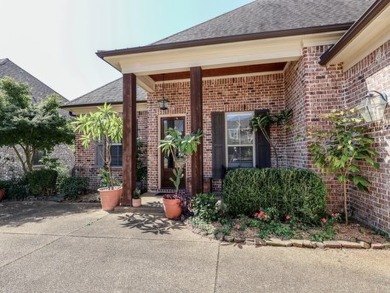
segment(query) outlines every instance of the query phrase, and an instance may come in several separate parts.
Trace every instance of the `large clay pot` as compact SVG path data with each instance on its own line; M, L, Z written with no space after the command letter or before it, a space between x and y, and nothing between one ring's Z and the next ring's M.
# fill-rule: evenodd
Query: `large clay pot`
M122 187L118 186L115 186L114 189L110 190L106 187L98 189L99 192L102 209L106 211L112 211L116 207L119 205L121 196L122 194Z
M181 200L179 199L169 199L163 198L163 205L166 217L169 219L176 219L180 217L182 213L181 204Z
M5 189L0 189L0 202L1 202L5 194Z
M135 207L140 207L141 205L141 198L137 199L132 199L132 206Z

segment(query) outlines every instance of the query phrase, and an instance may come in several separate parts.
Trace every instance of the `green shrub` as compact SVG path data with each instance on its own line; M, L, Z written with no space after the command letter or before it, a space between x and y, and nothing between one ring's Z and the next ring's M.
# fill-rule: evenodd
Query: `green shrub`
M193 208L194 216L199 218L207 222L210 222L215 221L218 219L218 215L216 207L216 204L218 200L213 193L201 193L192 199L192 204Z
M75 177L71 177L63 178L61 181L59 185L59 191L65 194L65 196L71 199L76 199L80 196L79 195L83 194L87 191L88 185L89 182L87 177L73 176Z
M27 174L27 179L30 191L34 196L43 195L51 195L55 193L56 187L56 182L58 174L59 173L55 170L43 169L39 170L35 170Z
M14 200L23 200L29 196L29 188L28 183L26 177L21 177L23 178L12 179L7 181L3 181L5 182L5 199Z
M272 208L277 210L281 221L288 215L298 219L304 223L311 224L320 223L320 219L325 212L325 203L326 189L322 179L313 172L309 170L301 169L237 169L228 173L224 181L224 188L223 193L224 199L228 212L233 216L241 215L253 216L253 214L262 210Z

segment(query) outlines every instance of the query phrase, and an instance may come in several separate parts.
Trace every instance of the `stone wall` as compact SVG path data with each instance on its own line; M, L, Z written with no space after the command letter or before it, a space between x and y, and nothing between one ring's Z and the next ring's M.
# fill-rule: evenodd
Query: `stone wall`
M12 148L8 147L2 147L0 150L0 179L6 179L17 178L23 175L22 165L19 160L15 152ZM75 158L74 153L73 146L63 145L57 145L54 149L50 156L52 158L58 158L60 163L64 165L71 171L75 164Z

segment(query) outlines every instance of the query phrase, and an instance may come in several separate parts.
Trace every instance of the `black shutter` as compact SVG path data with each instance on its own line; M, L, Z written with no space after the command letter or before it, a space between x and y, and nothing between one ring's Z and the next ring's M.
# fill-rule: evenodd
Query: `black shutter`
M223 179L225 175L226 171L225 161L225 117L224 112L211 112L212 126L212 173L213 179Z
M256 165L255 163L256 168L267 168L271 167L271 156L270 145L268 141L266 139L261 130L257 130L255 133L255 141ZM266 110L257 110L256 109L255 114L256 117L260 115L269 112ZM270 131L269 127L267 127L266 131L269 136L270 132Z

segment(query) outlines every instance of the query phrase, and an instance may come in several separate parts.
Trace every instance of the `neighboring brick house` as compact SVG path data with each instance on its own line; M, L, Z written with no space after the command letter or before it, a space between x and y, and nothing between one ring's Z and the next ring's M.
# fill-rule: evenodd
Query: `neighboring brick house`
M97 106L101 106L106 102L112 105L115 111L122 114L122 99L123 95L122 90L122 78L120 78L69 102L62 107L74 115L78 115L93 112L97 110ZM100 183L99 171L102 166L98 149L100 146L96 143L92 144L87 150L83 147L79 138L79 134L76 134L75 159L75 167L74 171L75 175L89 177L90 189L95 189L99 187ZM147 99L147 94L141 87L137 87L137 118L138 122L137 137L146 145L147 143L148 119L146 103ZM114 144L111 149L113 173L117 179L122 180L122 144Z
M38 103L44 100L48 96L55 93L60 99L61 104L69 101L45 84L11 61L10 59L0 59L0 79L8 76L14 79L15 81L27 84L30 88L32 96L33 103ZM8 147L2 147L0 150L0 179L8 179L20 176L23 172L22 167L13 149ZM72 148L66 145L57 145L50 155L53 158L58 158L61 163L65 165L71 170L74 165L74 154ZM40 163L39 160L42 156L41 152L34 155L34 163L37 167ZM69 116L68 112L64 110L60 110L61 115Z
M148 136L148 191L163 191L172 187L166 175L171 171L171 165L158 149L159 139L163 136L164 128L174 126L187 133L201 128L204 133L202 146L186 167L185 185L194 193L208 189L208 178L212 178L213 190L220 191L225 169L239 166L262 167L275 166L275 159L266 141L261 136L253 137L248 132L248 120L263 109L275 113L285 109L293 109L293 129L285 130L275 127L270 128L271 139L277 143L280 166L315 169L308 153L308 141L293 139L297 136L305 136L309 128L326 126L320 115L334 110L357 105L370 89L390 94L389 74L390 60L389 28L390 24L390 4L388 0L333 0L323 1L257 0L232 11L147 46L107 51L98 51L97 55L123 74L124 155L130 157L123 166L124 204L129 204L129 198L135 187L134 154L129 153L130 145L134 144L138 125L135 112L137 84L148 92L147 106ZM390 234L390 144L389 109L387 109L384 121L368 124L375 139L375 148L380 154L378 171L366 167L363 172L370 177L372 184L368 193L349 188L350 204L357 217ZM328 187L327 206L330 211L339 211L343 208L341 185L331 176L324 176ZM169 100L168 110L160 110L158 101L164 96Z

